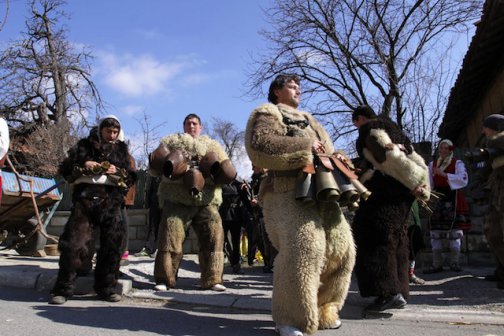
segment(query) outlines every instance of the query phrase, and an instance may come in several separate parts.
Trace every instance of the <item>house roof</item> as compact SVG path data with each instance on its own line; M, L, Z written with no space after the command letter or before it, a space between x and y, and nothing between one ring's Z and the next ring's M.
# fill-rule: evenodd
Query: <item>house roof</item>
M484 95L504 68L504 1L494 0L487 0L484 5L481 20L478 24L474 35L463 61L462 67L451 91L443 120L440 126L438 134L440 138L458 139L463 130L472 120L475 112Z

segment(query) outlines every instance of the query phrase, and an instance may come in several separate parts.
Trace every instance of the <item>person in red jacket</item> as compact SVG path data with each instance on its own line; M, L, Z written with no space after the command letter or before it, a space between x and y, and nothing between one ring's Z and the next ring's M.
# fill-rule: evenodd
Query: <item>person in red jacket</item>
M469 211L468 206L461 189L468 185L468 177L466 168L463 162L455 157L453 151L453 143L448 139L442 139L438 146L439 157L429 164L429 173L432 189L442 194L430 219L430 235L433 257L432 264L422 272L425 274L437 273L443 271L443 242L447 240L450 250L450 270L457 272L461 271L459 260L463 230L470 228Z

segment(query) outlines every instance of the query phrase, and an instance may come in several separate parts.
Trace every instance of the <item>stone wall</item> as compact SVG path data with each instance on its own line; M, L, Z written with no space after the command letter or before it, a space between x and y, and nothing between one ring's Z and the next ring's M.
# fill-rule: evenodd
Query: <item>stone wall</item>
M129 252L132 254L140 251L143 246L146 239L148 228L148 210L144 209L127 209L128 214L129 226L128 230L129 238ZM57 211L52 218L47 228L47 232L50 234L58 237L62 234L64 226L70 214L70 211ZM190 230L189 235L184 243L184 253L198 253L198 246L196 237L193 230Z

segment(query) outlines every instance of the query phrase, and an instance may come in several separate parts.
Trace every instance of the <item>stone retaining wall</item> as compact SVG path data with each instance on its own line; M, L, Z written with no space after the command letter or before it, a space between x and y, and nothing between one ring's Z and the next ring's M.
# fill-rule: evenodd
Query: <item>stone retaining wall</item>
M148 210L144 209L127 209L129 224L128 230L129 238L129 251L131 254L140 251L142 248L146 239L148 227ZM70 211L57 211L52 218L50 223L47 228L48 233L59 237L62 234L64 226L70 214ZM184 244L184 253L198 253L198 246L196 237L192 229L189 234L189 235Z

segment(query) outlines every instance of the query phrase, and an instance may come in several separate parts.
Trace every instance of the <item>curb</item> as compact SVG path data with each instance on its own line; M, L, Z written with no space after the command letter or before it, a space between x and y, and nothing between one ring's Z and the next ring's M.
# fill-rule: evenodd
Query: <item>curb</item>
M208 290L201 290L198 285L199 273L196 256L185 256L183 266L180 270L177 288L164 292L153 291L153 261L149 258L133 258L129 265L121 268L123 276L118 282L117 292L131 300L155 300L180 303L197 306L220 307L243 310L271 313L271 275L264 275L259 268L248 269L246 275L225 274L225 285L229 288L224 292L215 292ZM389 319L467 325L479 324L504 325L504 311L502 303L495 295L502 294L491 285L492 290L488 287L482 287L480 291L476 291L467 300L467 288L461 288L457 281L464 281L469 275L454 276L450 277L432 277L429 282L433 287L429 290L418 286L413 292L417 300L412 300L404 309L381 313L361 315L366 303L359 295L354 282L341 314L342 319L360 319L367 318L384 320ZM0 287L34 289L48 295L56 280L58 267L57 258L4 258L0 257ZM75 293L79 295L93 293L94 276L77 277ZM437 306L428 298L433 296L439 299L459 298L462 293L466 293L462 304L451 306ZM466 285L478 287L485 282L467 282ZM488 270L480 269L470 274L478 274ZM473 279L470 281L482 281Z

